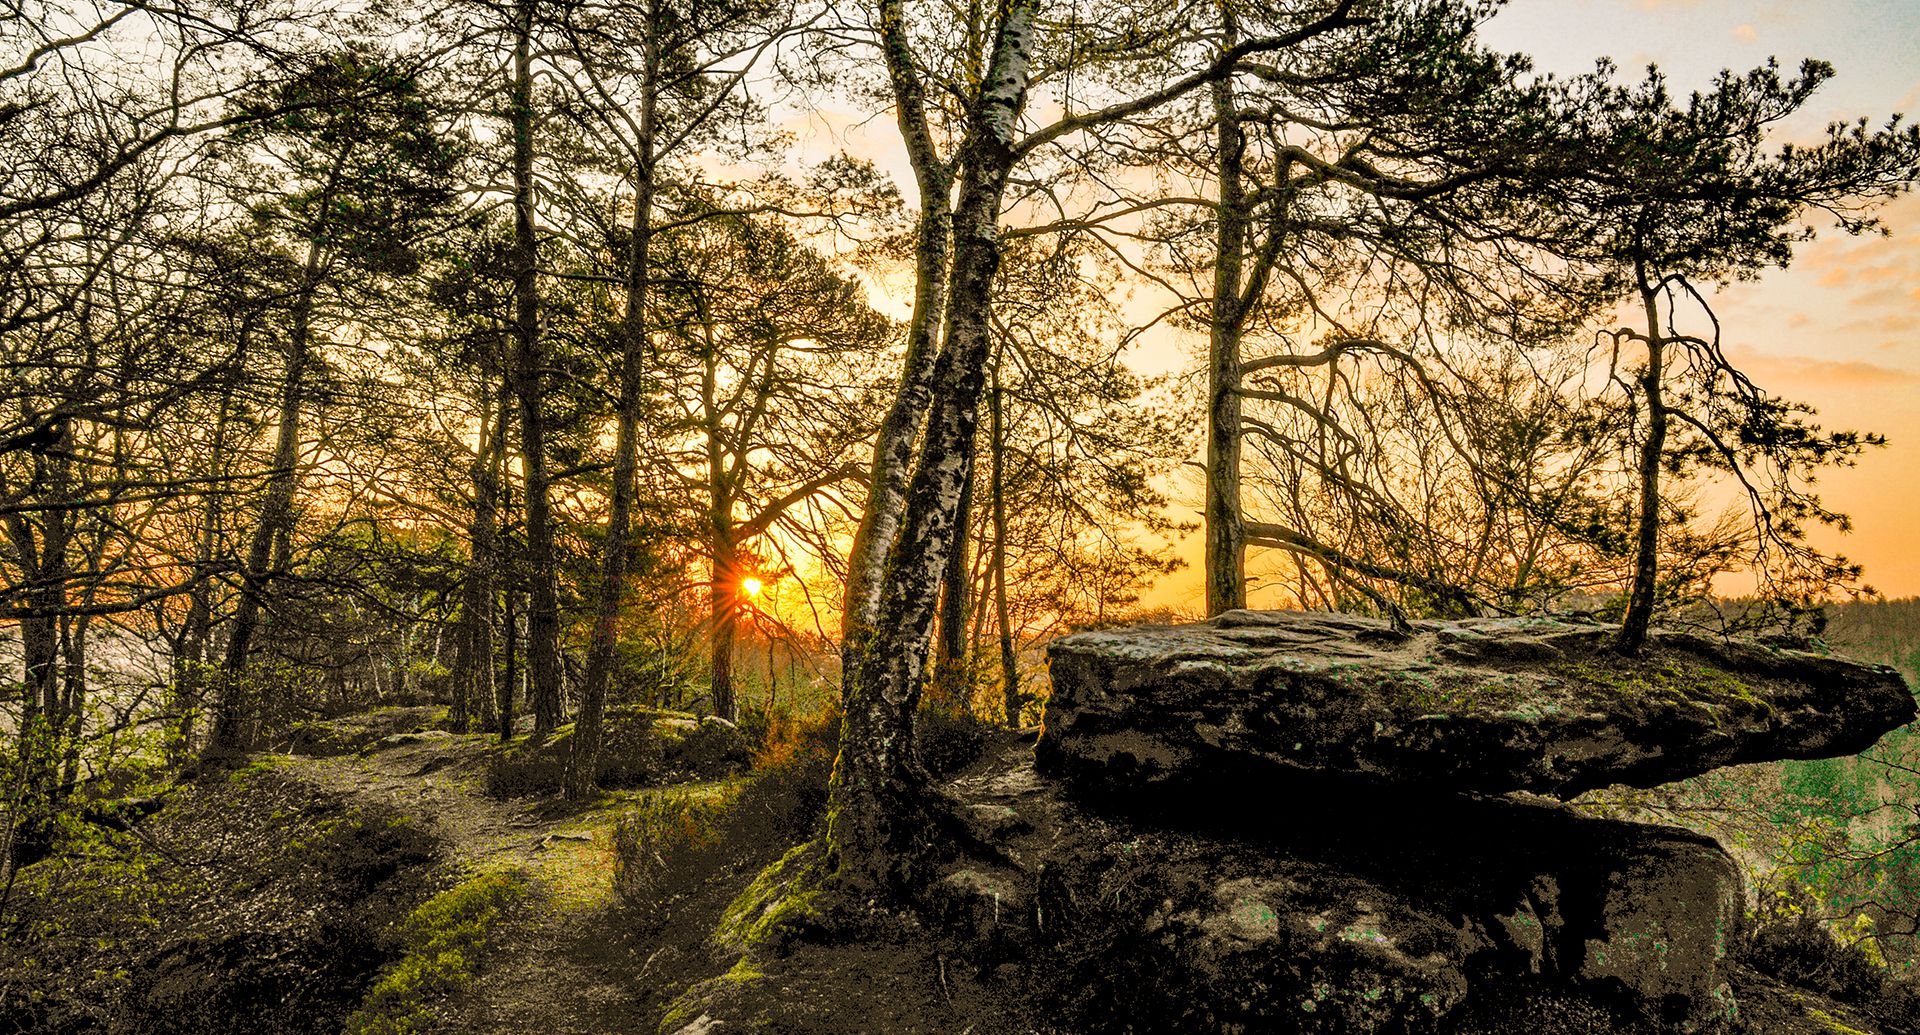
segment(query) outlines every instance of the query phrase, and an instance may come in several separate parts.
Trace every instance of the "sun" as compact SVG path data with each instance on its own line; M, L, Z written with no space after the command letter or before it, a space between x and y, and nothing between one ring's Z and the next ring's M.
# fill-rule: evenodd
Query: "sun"
M743 594L750 598L759 596L763 589L763 584L760 579L753 577L748 577L742 580L741 587Z

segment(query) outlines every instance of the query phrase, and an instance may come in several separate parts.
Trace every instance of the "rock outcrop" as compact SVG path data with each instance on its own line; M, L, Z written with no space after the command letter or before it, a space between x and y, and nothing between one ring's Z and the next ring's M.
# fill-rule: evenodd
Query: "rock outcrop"
M1892 670L1791 651L1662 633L1639 659L1613 654L1608 626L1533 620L1427 622L1402 635L1382 622L1336 615L1235 612L1196 626L1119 629L1066 637L1050 648L1054 692L1034 751L1010 745L945 785L970 847L930 884L932 904L988 958L1050 960L1052 990L1065 1014L1088 1030L1374 1033L1483 1032L1535 1001L1589 1026L1539 1031L1713 1032L1737 1012L1729 958L1746 906L1739 866L1714 840L1682 829L1596 818L1551 799L1614 783L1653 784L1740 762L1855 753L1914 716L1913 698Z
M1149 784L1251 763L1376 775L1398 782L1490 793L1524 790L1564 798L1615 783L1652 786L1736 763L1855 754L1915 717L1915 702L1896 671L1813 654L1657 632L1640 658L1625 658L1611 650L1612 626L1533 619L1426 621L1404 635L1379 620L1322 613L1237 611L1194 625L1126 628L1064 637L1049 648L1053 689L1037 754L1044 770L1093 787Z
M987 951L1021 955L1040 950L1070 968L1068 1007L1095 1030L1133 1016L1184 1031L1433 1032L1481 986L1545 978L1626 1017L1643 1016L1686 1031L1709 1028L1732 1007L1725 958L1745 905L1737 864L1711 840L1681 829L1590 818L1558 803L1425 791L1342 774L1280 773L1261 786L1222 782L1093 801L1036 772L1020 751L1009 751L948 785L983 853L948 868L934 894L943 913Z

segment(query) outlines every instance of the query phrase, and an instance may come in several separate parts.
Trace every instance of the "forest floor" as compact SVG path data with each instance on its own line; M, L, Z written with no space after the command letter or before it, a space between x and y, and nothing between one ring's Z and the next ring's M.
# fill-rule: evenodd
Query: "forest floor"
M961 965L939 937L914 925L836 944L809 944L738 969L739 954L714 945L711 935L725 907L786 844L756 845L686 883L666 906L644 912L615 894L612 832L621 816L659 788L609 792L581 807L547 796L502 799L487 794L487 772L499 749L486 737L433 730L437 709L391 709L328 723L325 748L280 759L277 768L286 775L369 806L386 806L416 820L442 843L451 879L501 872L525 881L529 893L502 916L485 956L462 989L432 1006L432 1031L448 1033L537 1033L553 1035L653 1035L679 995L703 981L731 994L730 1021L751 1015L754 1029L787 1032L1021 1033L1035 1030L991 976ZM700 1032L733 1028L702 1018L698 1009L678 1022ZM673 794L719 792L725 782L672 785Z
M498 871L524 880L530 892L505 915L489 954L468 987L440 1010L443 1026L453 1030L592 1035L654 1031L659 1008L642 995L643 946L623 933L622 908L612 889L613 852L610 833L621 811L632 804L636 792L612 792L583 808L541 797L500 800L485 793L486 771L495 749L486 736L429 731L394 734L376 742L363 754L292 758L283 766L287 774L367 804L383 804L422 822L442 843L454 872L464 876ZM406 726L412 709L384 715L386 723Z
M613 832L620 818L662 788L609 792L581 807L547 796L502 799L488 794L488 772L499 750L487 737L430 729L438 710L400 708L330 723L333 748L274 759L281 774L381 812L390 809L419 823L441 843L448 882L489 874L509 874L528 889L500 916L486 949L461 986L430 1001L431 1023L405 1031L563 1035L711 1035L740 1030L800 1033L879 1032L1017 1035L1059 1031L1023 1000L1018 967L1008 963L993 971L969 965L944 937L903 916L856 936L803 941L780 953L746 959L715 944L711 935L728 904L786 845L755 845L685 882L664 906L642 911L615 894ZM1737 976L1745 1014L1740 1032L1769 1035L1879 1031L1848 1010L1741 968ZM1608 1032L1567 1017L1535 1018L1541 1031ZM728 783L673 784L676 794L718 793ZM1515 1030L1503 1024L1463 1027L1476 1033Z
M621 815L659 788L609 792L581 807L547 796L501 799L487 794L487 771L498 750L487 737L429 729L435 709L399 709L341 720L329 731L358 752L288 756L278 767L286 775L370 806L386 806L415 819L442 842L452 878L503 872L525 881L529 893L502 916L485 957L463 989L433 1006L435 1032L572 1035L653 1035L676 997L693 985L733 973L739 958L714 944L710 937L726 905L787 845L761 845L683 887L669 906L644 914L614 893L612 832ZM718 982L747 997L758 1029L793 1032L1023 1033L1031 1031L989 976L959 965L937 937L910 927L878 938L803 947L774 959L755 959L750 982ZM674 794L719 791L725 783L672 785ZM703 1025L696 1009L692 1030L721 1030ZM728 1012L737 1021L743 1004L736 1001Z

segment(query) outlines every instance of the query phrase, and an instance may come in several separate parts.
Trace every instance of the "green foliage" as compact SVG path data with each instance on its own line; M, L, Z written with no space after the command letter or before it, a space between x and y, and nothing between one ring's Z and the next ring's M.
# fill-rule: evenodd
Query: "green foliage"
M606 717L601 751L596 768L596 785L606 788L641 786L664 779L668 772L665 757L666 746L653 725L658 713L614 711ZM543 742L519 742L501 748L490 759L486 774L486 791L491 797L504 798L559 792L571 755L573 727L565 726Z
M736 788L704 786L654 792L641 806L621 816L611 833L614 852L613 886L623 901L653 918L661 918L669 907L727 860L721 822L736 801Z
M596 783L602 788L633 788L681 780L715 779L738 773L746 764L743 736L729 724L712 718L701 719L690 714L632 707L610 709L604 720L602 749L596 766ZM521 741L501 748L490 758L486 780L487 793L497 799L558 792L571 755L573 727L569 724L542 742Z
M1752 931L1740 953L1742 960L1761 972L1846 1003L1865 1003L1880 993L1884 978L1879 959L1860 943L1843 943L1816 914L1811 900L1784 891L1765 897L1754 919Z
M412 909L421 891L418 876L437 855L434 840L393 811L347 808L343 801L263 765L174 787L161 796L166 806L145 819L125 811L112 826L79 815L63 827L45 859L22 869L16 877L6 925L0 928L0 1031L126 1030L199 1035L261 1031L334 1035L376 969L394 949L391 918Z
M837 714L831 712L809 721L796 721L777 713L771 718L751 774L736 784L658 791L618 823L613 833L615 890L650 922L660 921L671 906L729 863L766 858L768 853L813 836L824 814L839 724Z
M528 888L520 876L489 872L467 880L431 898L412 913L404 924L405 953L371 987L360 1009L347 1019L344 1030L348 1035L412 1035L437 1030L438 1004L460 992L481 967L494 928L504 913L525 896Z

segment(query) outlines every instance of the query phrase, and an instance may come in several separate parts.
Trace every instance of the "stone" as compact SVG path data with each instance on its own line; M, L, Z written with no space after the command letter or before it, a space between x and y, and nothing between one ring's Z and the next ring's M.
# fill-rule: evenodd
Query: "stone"
M1062 1008L1089 1031L1130 1024L1137 1030L1387 1032L1445 1030L1453 1014L1515 985L1553 989L1676 1030L1710 1030L1731 1006L1726 952L1745 905L1739 867L1713 840L1681 829L1593 818L1557 802L1474 795L1337 773L1283 772L1257 790L1231 780L1094 799L1044 778L1017 745L1006 745L941 788L957 816L1012 813L1014 821L966 824L981 845L934 876L923 892L932 910L988 960L1013 952L1057 962Z
M1490 793L1524 790L1565 799L1615 782L1647 787L1742 762L1831 757L1856 753L1915 717L1914 698L1891 668L1754 644L1656 630L1642 656L1630 659L1612 651L1612 625L1530 618L1416 622L1409 635L1380 620L1326 613L1233 611L1203 623L1104 630L1065 636L1049 646L1052 692L1034 757L1041 768L1098 794L1233 769L1284 767L1368 774L1406 784Z
M1586 983L1617 982L1659 1019L1688 1032L1710 1028L1734 1015L1733 991L1727 973L1727 955L1745 906L1744 885L1737 864L1717 846L1667 840L1654 851L1629 850L1617 859L1601 883L1597 922L1582 940L1580 964L1571 973Z

